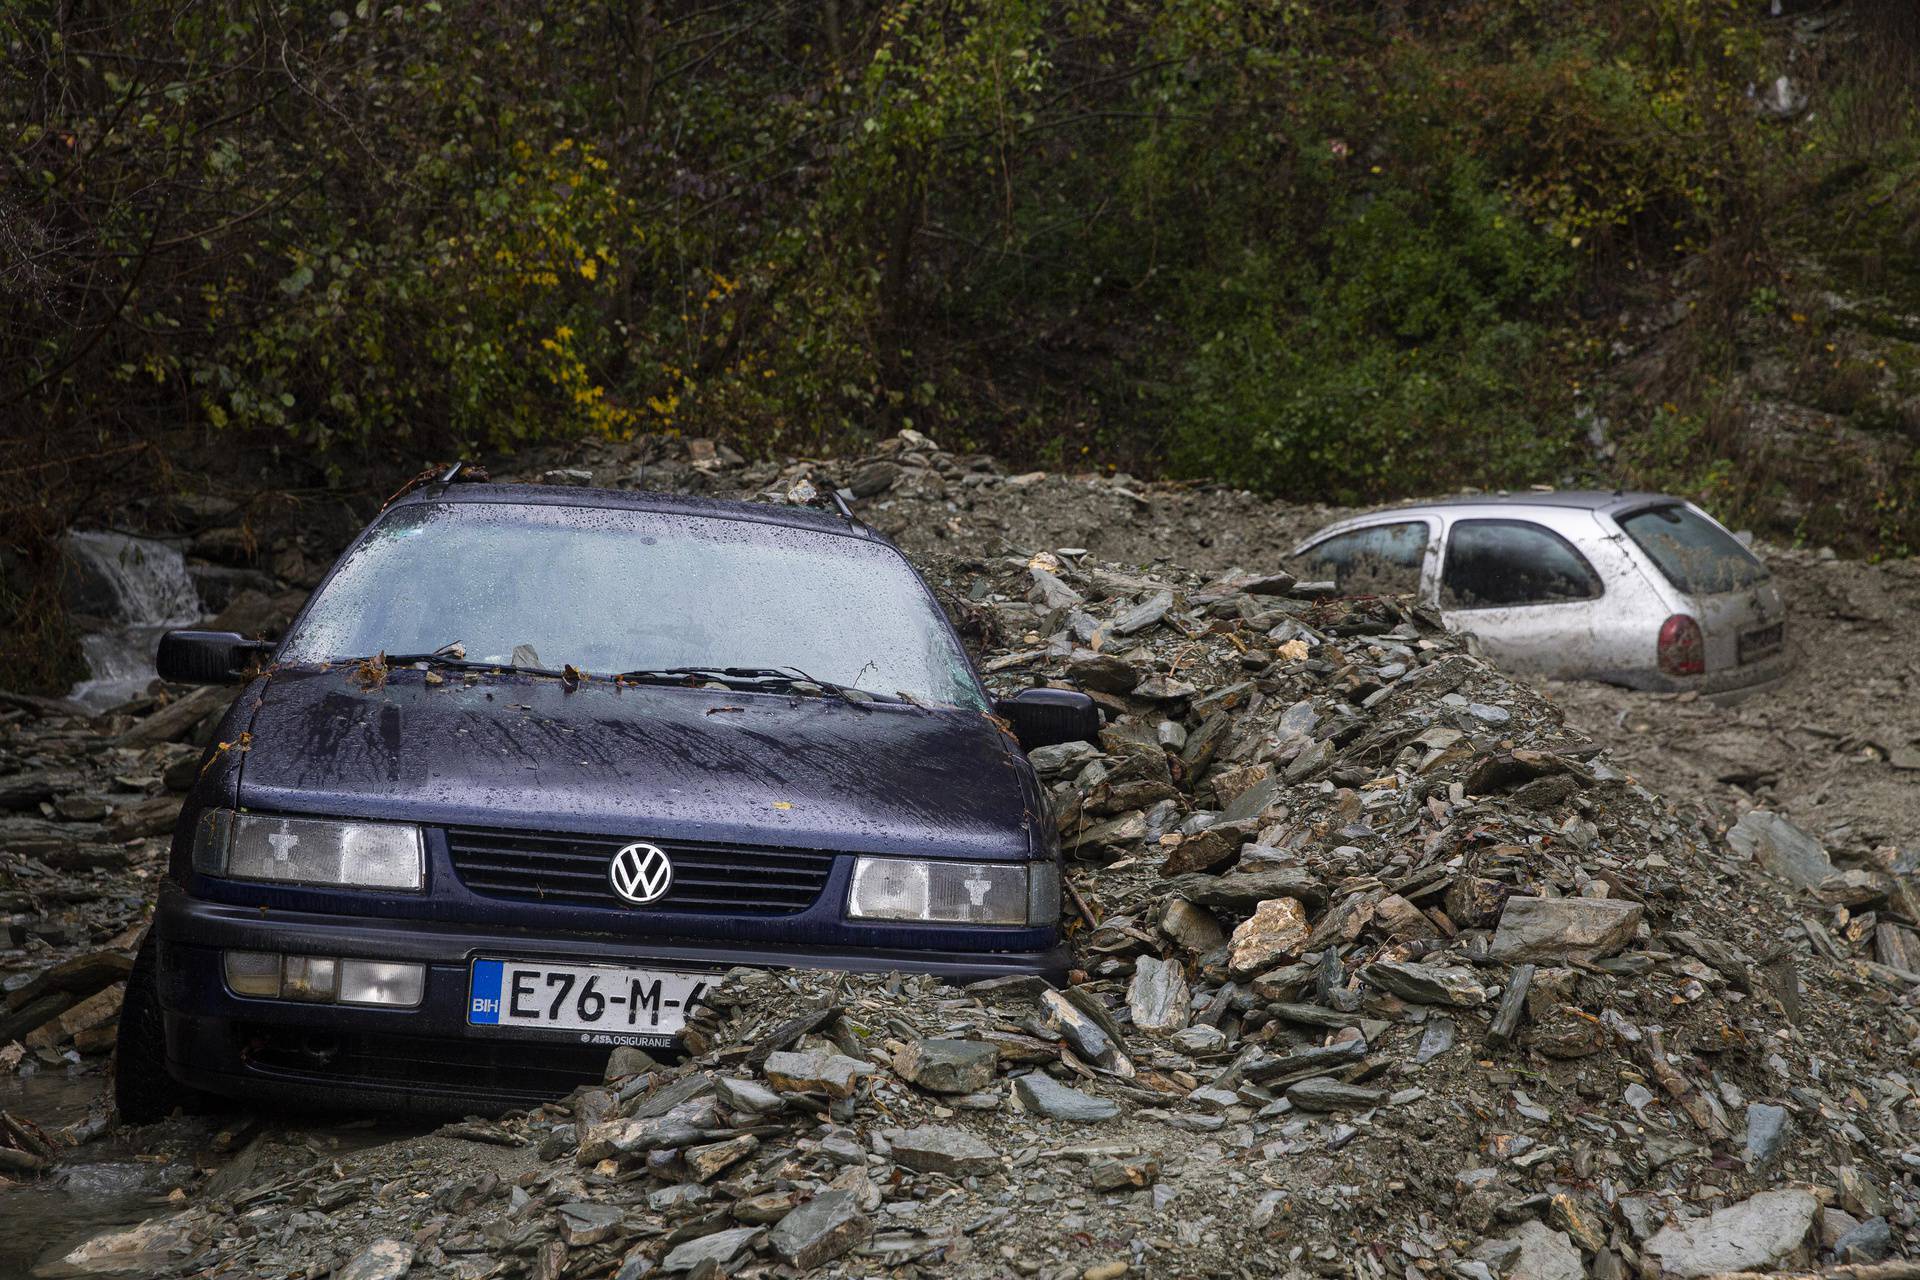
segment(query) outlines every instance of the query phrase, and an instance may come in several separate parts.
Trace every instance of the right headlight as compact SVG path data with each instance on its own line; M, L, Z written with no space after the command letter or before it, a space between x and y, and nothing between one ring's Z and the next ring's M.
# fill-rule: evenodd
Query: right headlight
M424 852L420 828L408 824L277 817L214 808L203 814L195 830L192 865L201 874L253 881L382 889L418 892L423 886Z
M862 856L855 861L848 905L848 918L990 925L1050 925L1057 920L1060 908L1059 872L1055 862L983 863Z

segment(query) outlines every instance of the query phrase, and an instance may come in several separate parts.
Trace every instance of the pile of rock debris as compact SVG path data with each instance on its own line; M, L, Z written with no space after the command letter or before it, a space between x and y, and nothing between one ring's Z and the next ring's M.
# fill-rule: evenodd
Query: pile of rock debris
M1035 751L1067 856L1077 970L1064 990L1027 978L950 987L921 978L737 971L711 993L677 1062L616 1050L605 1083L525 1113L475 1118L408 1141L320 1161L278 1129L262 1129L242 1164L189 1192L179 1212L75 1248L65 1268L208 1276L511 1277L893 1275L1462 1277L1686 1276L1855 1264L1854 1276L1920 1275L1903 1257L1917 1222L1916 973L1869 957L1880 927L1920 924L1901 869L1780 883L1779 826L1755 821L1730 845L1685 825L1538 697L1491 670L1404 601L1344 598L1270 569L1214 577L1114 566L1068 546L1015 556L927 558L929 574L999 690L1043 682L1087 690L1107 717L1100 740ZM869 500L922 472L974 472L911 439L866 464L894 469L869 480L813 465L754 479L779 494L807 479ZM112 757L128 784L175 766L176 747ZM92 935L126 927L123 913L97 908Z

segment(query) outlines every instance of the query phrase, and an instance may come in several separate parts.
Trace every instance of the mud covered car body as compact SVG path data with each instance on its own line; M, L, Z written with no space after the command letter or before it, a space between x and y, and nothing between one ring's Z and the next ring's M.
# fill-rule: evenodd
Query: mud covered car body
M349 549L272 652L259 654L183 811L144 959L168 1080L211 1093L362 1105L464 1109L555 1095L601 1073L612 1046L668 1047L703 983L733 965L929 972L960 979L1063 971L1057 842L1024 747L1086 735L1098 720L1084 696L1043 690L993 704L927 586L891 544L853 521L805 509L593 490L464 484L430 487L388 508ZM216 679L248 657L238 637L188 632L162 644L162 674ZM143 1052L137 1016L123 1021L123 1062ZM123 1111L166 1103L122 1086Z
M1290 565L1300 576L1333 580L1343 592L1408 591L1439 611L1448 627L1474 635L1484 654L1507 670L1558 677L1594 679L1647 690L1737 694L1776 682L1789 668L1783 601L1765 566L1729 532L1693 504L1659 494L1573 491L1454 499L1392 508L1330 525L1294 549Z

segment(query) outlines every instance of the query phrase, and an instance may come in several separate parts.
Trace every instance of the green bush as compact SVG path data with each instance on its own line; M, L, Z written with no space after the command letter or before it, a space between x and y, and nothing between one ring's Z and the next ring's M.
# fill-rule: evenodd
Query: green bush
M1260 260L1231 280L1209 312L1218 317L1217 335L1202 342L1187 367L1187 396L1175 415L1177 465L1257 487L1348 502L1390 496L1416 484L1520 482L1554 474L1571 450L1571 401L1562 394L1536 404L1550 364L1548 324L1529 318L1562 294L1574 272L1570 254L1516 214L1470 165L1460 165L1425 192L1401 184L1356 194L1331 211L1325 233L1290 267Z

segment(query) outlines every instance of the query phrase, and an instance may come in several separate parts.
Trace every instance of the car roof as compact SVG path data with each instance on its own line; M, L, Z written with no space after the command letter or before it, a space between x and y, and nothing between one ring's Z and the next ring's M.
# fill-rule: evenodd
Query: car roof
M1465 494L1404 504L1372 513L1376 515L1389 511L1407 511L1468 506L1532 507L1597 511L1623 510L1634 507L1665 503L1680 504L1681 499L1653 492L1615 490L1564 490L1560 491L1531 491L1515 493Z
M1398 516L1451 515L1458 519L1462 512L1477 513L1480 519L1519 516L1532 512L1552 523L1546 512L1580 512L1605 513L1616 517L1633 511L1655 506L1682 505L1685 500L1654 492L1615 490L1565 490L1478 494L1462 494L1385 507L1338 520L1321 527L1291 549L1288 555L1297 555L1322 540Z
M458 482L426 485L394 501L388 509L424 503L483 503L630 510L704 518L742 521L804 529L885 543L889 541L866 526L837 513L803 506L745 501L645 490L620 490L579 486L503 483Z

